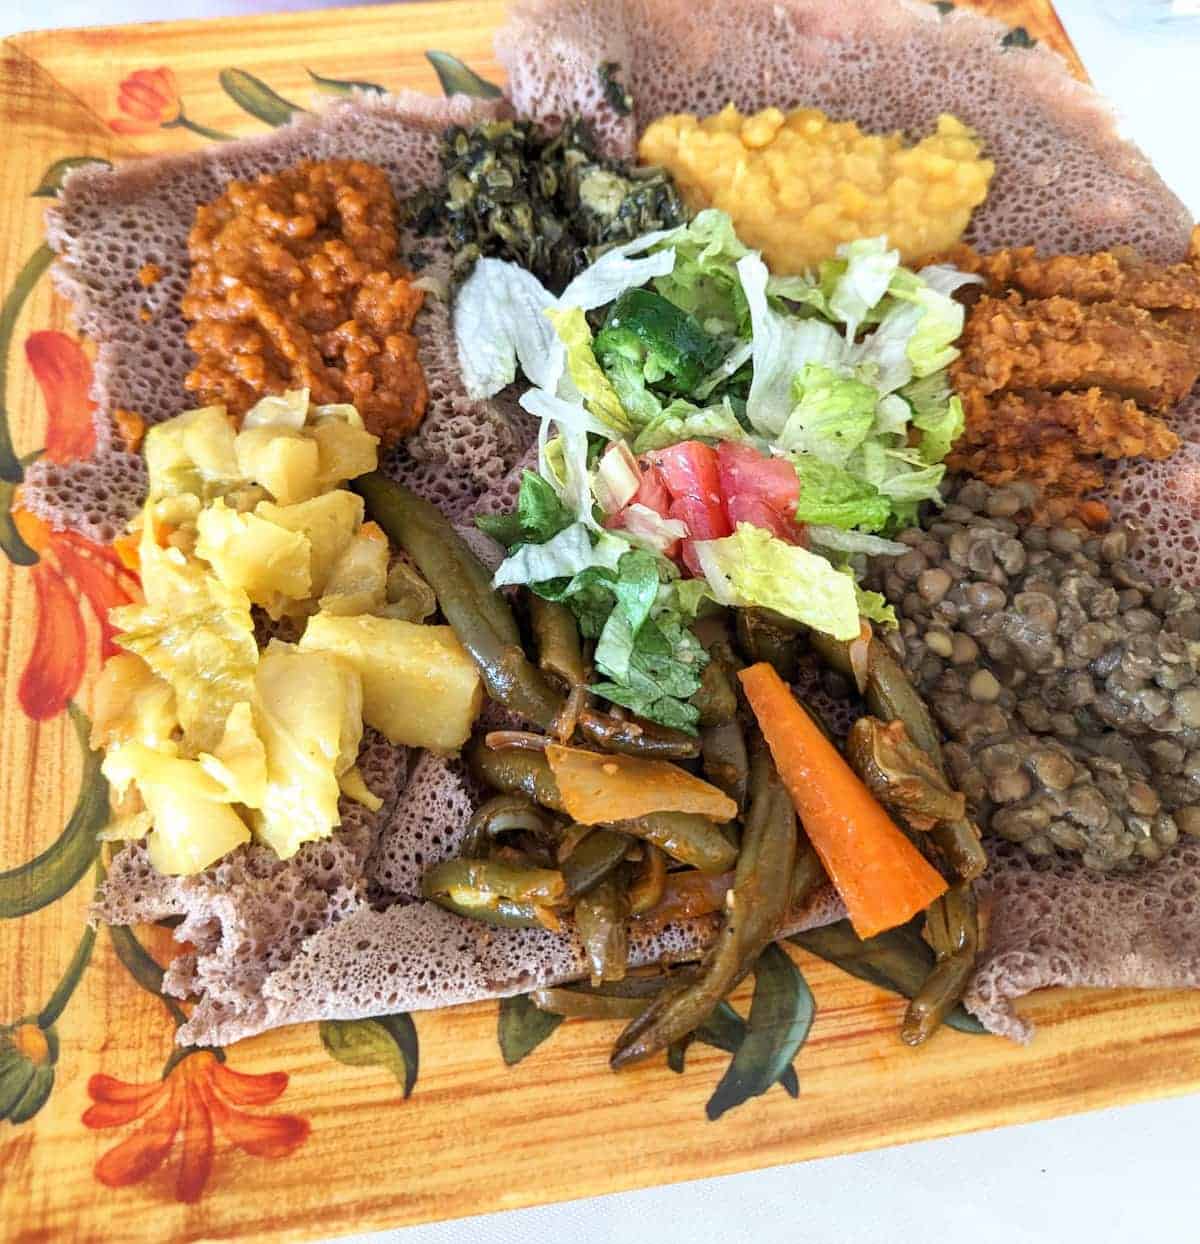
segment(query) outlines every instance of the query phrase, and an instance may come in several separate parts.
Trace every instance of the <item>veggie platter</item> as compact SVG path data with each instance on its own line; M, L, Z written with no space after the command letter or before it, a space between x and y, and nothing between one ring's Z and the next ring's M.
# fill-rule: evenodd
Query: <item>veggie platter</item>
M1041 174L953 81L925 121L812 70L808 86L778 99L728 73L701 99L678 66L652 78L684 15L614 2L516 5L508 26L501 3L451 3L21 36L3 45L3 305L0 309L0 633L7 638L0 747L0 1216L11 1239L300 1238L427 1221L821 1156L1195 1089L1196 994L1121 985L1195 985L1200 683L1190 546L1168 523L1140 547L1122 519L1186 469L1200 281L1177 203L1140 157L1091 118L1082 69L1048 4L987 3L988 26L953 8L868 5L847 34L800 2L796 44L919 38L1045 107L1052 159L1080 178L1068 213L1038 236L1009 220ZM748 0L750 50L771 35ZM1129 201L1103 195L1110 166Z

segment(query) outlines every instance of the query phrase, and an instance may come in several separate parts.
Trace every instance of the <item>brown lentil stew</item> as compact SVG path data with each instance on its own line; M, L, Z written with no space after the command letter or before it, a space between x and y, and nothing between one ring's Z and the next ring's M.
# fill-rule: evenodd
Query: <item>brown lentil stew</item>
M308 161L250 182L233 181L218 199L199 208L189 239L191 274L181 311L192 324L186 340L198 357L185 386L206 404L222 404L239 417L264 395L307 387L315 404L352 403L370 431L389 443L414 431L423 417L428 394L411 329L424 298L397 257L396 205L386 174L378 167L352 160Z
M1126 559L1133 535L1123 528L1096 535L1060 526L1018 525L1039 502L1034 488L1022 483L999 489L971 480L949 493L947 507L924 528L900 533L906 554L874 561L870 584L885 593L904 620L887 638L947 735L946 758L952 778L985 826L1036 856L1075 852L1093 870L1107 871L1161 858L1182 832L1200 836L1200 615L1191 592L1147 583Z

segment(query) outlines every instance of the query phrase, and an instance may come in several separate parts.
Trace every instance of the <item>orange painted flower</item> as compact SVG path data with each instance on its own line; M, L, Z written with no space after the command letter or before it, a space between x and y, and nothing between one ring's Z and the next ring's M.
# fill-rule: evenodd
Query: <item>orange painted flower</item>
M108 123L111 129L120 134L143 134L163 125L170 125L179 119L182 109L179 89L175 74L167 67L137 70L122 81L118 89L117 105L123 116L111 119Z
M85 601L100 626L102 660L116 651L113 630L108 621L109 609L135 601L139 586L113 550L72 531L57 531L25 510L17 509L12 516L23 541L38 553L40 559L32 570L37 605L33 646L18 686L18 699L27 716L39 721L61 714L80 686L86 667L86 630L80 602ZM64 463L90 456L96 445L91 396L92 363L77 342L61 333L49 331L31 334L26 343L26 357L41 389L47 412L45 453L53 462Z
M216 1133L249 1155L268 1159L286 1156L303 1144L311 1131L308 1120L297 1115L253 1115L240 1107L259 1107L275 1101L287 1088L288 1076L282 1072L254 1076L231 1070L208 1049L185 1054L161 1081L134 1085L103 1074L92 1075L86 1090L94 1103L83 1115L82 1122L93 1130L119 1127L145 1117L145 1122L126 1139L102 1155L94 1169L95 1177L107 1187L122 1187L144 1180L161 1167L178 1142L180 1154L173 1193L178 1201L192 1203L200 1198L212 1170Z

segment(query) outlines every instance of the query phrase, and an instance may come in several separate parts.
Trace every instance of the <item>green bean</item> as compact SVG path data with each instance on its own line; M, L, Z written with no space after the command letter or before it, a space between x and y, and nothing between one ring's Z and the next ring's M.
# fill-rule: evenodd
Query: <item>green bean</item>
M864 620L858 637L848 641L838 640L823 632L813 629L808 636L812 647L832 668L852 679L860 695L865 693L868 686L870 651L873 638L870 624Z
M621 980L626 975L628 963L628 931L626 922L628 914L627 886L621 874L610 874L575 901L574 916L577 930L586 954L593 983Z
M432 900L441 907L458 915L497 927L510 928L545 928L545 923L540 919L535 904L517 903L504 899L486 899L476 896L471 898L439 895Z
M646 914L659 904L665 892L667 877L667 864L665 854L653 844L645 843L643 859L630 886L629 894L630 914L635 918Z
M531 592L528 597L530 621L538 656L539 668L560 679L567 689L586 684L588 680L577 622L571 610L561 603L547 600Z
M952 789L933 757L910 740L903 722L897 720L885 723L872 716L864 716L855 721L849 733L845 749L846 759L877 800L897 812L910 828L920 831L930 831L939 821L960 820L965 817L965 796Z
M493 898L508 899L518 903L553 904L565 898L566 884L562 873L557 870L541 869L508 863L501 860L473 860L458 858L441 862L425 873L422 879L422 893L427 899L444 894L471 903L477 895L482 902Z
M586 709L579 714L576 728L583 737L610 752L649 758L658 758L670 760L690 759L699 755L699 742L697 738L671 728L644 721L622 720Z
M733 867L737 857L737 850L721 832L714 822L698 814L675 812L659 812L647 814L632 820L612 823L612 827L653 844L677 861L707 873L720 873Z
M730 721L735 717L738 707L738 697L728 670L720 660L714 658L709 660L701 675L701 687L691 696L691 703L699 710L699 723L701 727L716 726Z
M517 749L499 752L488 749L481 739L475 738L466 746L465 755L468 765L477 778L492 788L506 793L523 794L541 806L559 812L566 812L555 778L544 753Z
M910 740L929 755L944 777L946 770L939 734L928 709L900 665L881 641L876 639L871 642L866 700L873 714L885 721L902 721ZM954 873L961 881L968 882L980 876L986 868L988 860L977 828L966 816L938 822L930 832L930 836Z
M705 728L701 734L701 748L702 764L706 778L732 798L741 811L745 806L749 773L749 761L741 723L735 717L729 721Z
M751 969L762 950L773 940L790 907L797 842L797 828L795 810L763 747L757 750L751 765L751 799L733 886L728 896L725 918L716 942L704 960L700 976L694 982L666 990L619 1035L610 1063L615 1069L632 1064L677 1041L703 1023L713 1009Z
M907 1008L901 1032L902 1041L910 1045L919 1045L929 1038L963 997L978 957L980 938L977 901L971 882L957 884L929 906L925 919L926 939L934 950L936 959L934 967Z
M801 642L798 624L769 610L754 608L736 610L736 627L739 646L744 656L752 662L765 661L771 664L785 681L790 683L795 680Z
M554 822L526 796L519 794L502 794L492 797L479 807L469 821L467 834L460 849L460 855L470 858L484 855L491 841L506 833L524 831L542 840L557 841L560 835L555 833Z
M645 999L635 997L620 997L595 993L587 994L579 993L563 988L546 988L533 991L530 996L535 1006L542 1010L570 1018L580 1018L596 1020L617 1019L632 1019L645 1008Z
M819 856L800 828L795 862L793 867L790 906L791 912L797 913L801 911L809 898L826 882L827 878L824 867Z
M445 618L478 667L490 697L546 730L551 728L563 704L543 674L530 663L523 652L515 620L505 598L491 586L486 570L438 510L402 486L394 483L376 472L360 477L353 486L363 496L371 515L391 539L408 553L435 592Z
M589 890L621 865L632 840L627 834L605 829L592 829L560 864L569 897L575 897Z

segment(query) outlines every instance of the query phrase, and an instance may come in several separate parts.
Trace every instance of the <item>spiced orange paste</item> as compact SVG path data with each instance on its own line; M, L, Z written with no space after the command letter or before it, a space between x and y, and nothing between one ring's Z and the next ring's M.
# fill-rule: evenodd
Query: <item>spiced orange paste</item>
M310 161L251 182L232 181L220 198L199 208L189 239L191 274L181 310L191 324L186 340L199 358L185 385L205 404L224 403L232 415L241 416L262 396L307 386L314 404L352 403L372 432L389 442L414 431L424 414L428 394L411 328L424 296L398 259L394 196L384 171L374 166L352 160Z

